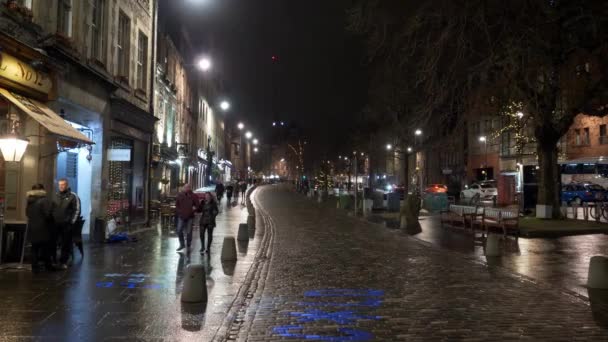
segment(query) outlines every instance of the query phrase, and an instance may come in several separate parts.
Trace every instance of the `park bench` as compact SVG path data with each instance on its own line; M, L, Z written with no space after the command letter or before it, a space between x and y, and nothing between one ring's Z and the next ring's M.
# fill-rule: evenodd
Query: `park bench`
M484 208L481 226L485 234L488 234L490 228L495 228L502 229L504 235L506 236L509 231L513 231L519 237L519 214L517 210L513 210L496 208Z
M470 222L473 216L473 215L477 213L477 208L474 206L469 206L450 204L447 210L440 211L441 226L445 222L453 226L456 223L461 223L463 228L466 228L467 222Z

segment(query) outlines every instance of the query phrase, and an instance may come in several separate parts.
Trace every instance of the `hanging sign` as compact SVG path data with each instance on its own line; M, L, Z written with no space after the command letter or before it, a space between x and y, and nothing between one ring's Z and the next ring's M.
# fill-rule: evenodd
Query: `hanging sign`
M131 161L131 149L108 149L107 152L108 160L111 161Z
M52 79L46 73L36 70L28 63L20 60L4 52L0 52L0 80L5 79L11 82L43 94L49 94L53 87Z

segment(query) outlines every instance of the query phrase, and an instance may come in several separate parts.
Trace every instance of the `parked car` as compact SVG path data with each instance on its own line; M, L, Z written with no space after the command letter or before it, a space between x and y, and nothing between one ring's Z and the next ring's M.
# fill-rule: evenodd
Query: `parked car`
M447 193L448 189L447 185L441 184L431 184L427 186L427 188L423 191L426 193Z
M470 199L478 195L481 200L491 200L495 201L498 193L497 189L496 182L492 181L486 181L484 182L474 183L461 191L461 199Z
M561 201L570 204L575 204L579 205L585 202L593 202L599 200L603 200L606 196L606 190L601 186L597 184L591 183L571 183L562 186Z

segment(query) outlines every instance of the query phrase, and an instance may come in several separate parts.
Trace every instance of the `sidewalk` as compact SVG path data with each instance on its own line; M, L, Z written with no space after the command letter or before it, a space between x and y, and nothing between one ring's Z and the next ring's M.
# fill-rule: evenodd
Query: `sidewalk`
M85 246L85 256L83 260L77 255L75 264L67 271L34 275L29 272L19 271L0 271L0 324L4 327L0 331L0 341L37 339L63 341L99 341L107 339L158 339L210 341L221 326L252 263L264 230L258 229L255 237L247 242L238 244L239 261L235 263L221 263L220 256L224 235L236 236L239 223L246 222L247 210L240 206L229 208L223 203L222 213L218 216L210 258L199 254L200 245L198 230L194 230L193 247L190 254L175 253L178 243L175 233L159 227L138 234L138 242L118 244L90 244ZM185 267L191 263L203 263L207 269L208 303L199 305L181 304L180 297Z

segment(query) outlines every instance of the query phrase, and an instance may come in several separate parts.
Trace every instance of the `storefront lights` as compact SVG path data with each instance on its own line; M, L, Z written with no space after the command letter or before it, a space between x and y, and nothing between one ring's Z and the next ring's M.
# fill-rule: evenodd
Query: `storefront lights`
M17 136L13 134L0 137L0 149L5 161L12 162L20 162L22 158L29 143L29 140Z

